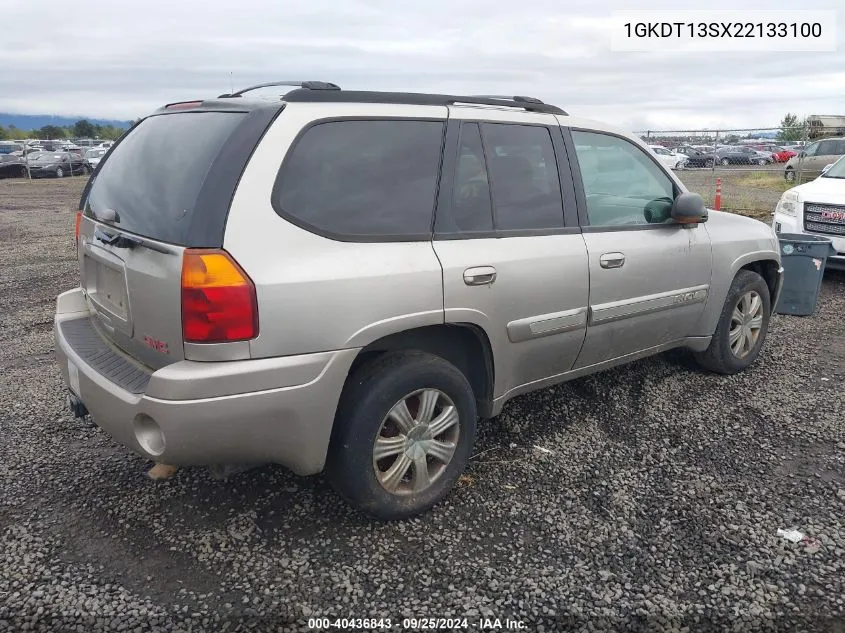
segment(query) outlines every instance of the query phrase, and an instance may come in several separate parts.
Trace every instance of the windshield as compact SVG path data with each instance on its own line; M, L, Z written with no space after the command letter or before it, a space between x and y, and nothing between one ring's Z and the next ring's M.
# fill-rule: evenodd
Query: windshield
M243 120L243 114L234 112L198 112L151 116L135 126L99 165L99 172L89 190L85 211L95 216L106 208L115 211L117 219L115 225L130 232L160 241L189 246L192 241L191 227L201 222L204 210L197 207L198 198L212 164L235 129Z
M31 162L48 163L59 161L63 158L61 154L45 153L34 154L29 157Z
M824 174L822 174L822 178L828 178L845 179L845 156L836 161L830 169Z
M86 158L97 158L101 157L105 154L106 150L102 149L95 149L86 151Z

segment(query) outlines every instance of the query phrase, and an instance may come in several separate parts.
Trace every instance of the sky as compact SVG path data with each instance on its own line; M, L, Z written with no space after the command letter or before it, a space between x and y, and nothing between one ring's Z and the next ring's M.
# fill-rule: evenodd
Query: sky
M650 1L514 0L181 0L79 0L70 4L52 0L3 3L0 45L0 112L134 119L168 102L214 96L230 89L280 79L315 79L335 82L345 88L476 94L517 94L534 96L565 108L570 114L598 119L632 130L775 127L787 111L808 114L845 114L845 4L837 17L837 52L753 53L618 52L611 50L610 11L614 9L677 10L679 3ZM841 0L809 0L808 4L782 0L731 2L713 0L705 4L708 9L837 9Z

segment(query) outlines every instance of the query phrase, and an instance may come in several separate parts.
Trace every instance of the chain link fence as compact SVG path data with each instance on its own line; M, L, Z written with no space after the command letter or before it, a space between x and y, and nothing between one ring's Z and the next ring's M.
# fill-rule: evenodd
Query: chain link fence
M87 159L93 157L87 153L91 150L107 149L113 142L103 139L62 139L58 140L48 139L27 138L27 139L0 142L0 161L4 162L1 177L20 176L32 180L33 168L38 162L39 154L63 155L68 154L67 160L63 162L63 167L60 172L50 171L48 175L54 175L61 172L61 177L76 177L89 175L94 166ZM104 142L108 147L100 147ZM10 164L14 161L15 165Z
M811 122L788 127L678 130L647 130L636 133L652 147L659 161L674 170L689 189L702 195L709 206L768 220L783 192L790 188L818 177L826 167L845 155L845 126L818 125Z

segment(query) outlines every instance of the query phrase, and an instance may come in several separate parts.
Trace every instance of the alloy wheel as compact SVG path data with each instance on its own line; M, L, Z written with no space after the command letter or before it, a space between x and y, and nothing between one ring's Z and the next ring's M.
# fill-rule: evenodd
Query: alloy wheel
M418 494L426 490L443 475L455 453L460 432L460 421L458 411L451 399L439 389L421 389L405 396L391 408L380 426L373 448L373 465L377 479L384 489L392 494L401 495Z
M733 310L729 332L729 341L732 353L738 358L745 358L754 348L759 338L763 323L763 302L761 297L757 292L752 290L742 295Z

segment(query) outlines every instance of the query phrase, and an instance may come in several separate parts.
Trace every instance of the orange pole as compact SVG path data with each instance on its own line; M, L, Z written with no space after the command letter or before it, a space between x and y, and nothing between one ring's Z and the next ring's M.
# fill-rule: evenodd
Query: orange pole
M716 181L715 197L714 204L714 210L721 210L721 178L717 178Z

